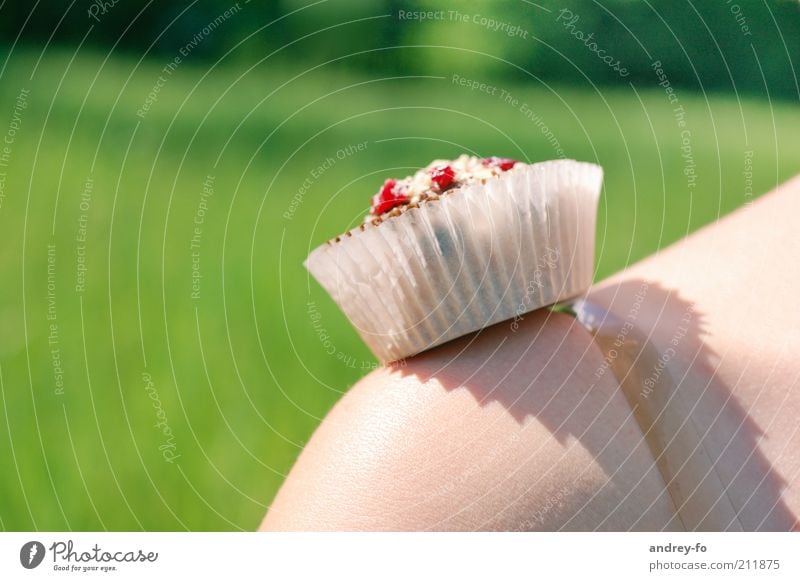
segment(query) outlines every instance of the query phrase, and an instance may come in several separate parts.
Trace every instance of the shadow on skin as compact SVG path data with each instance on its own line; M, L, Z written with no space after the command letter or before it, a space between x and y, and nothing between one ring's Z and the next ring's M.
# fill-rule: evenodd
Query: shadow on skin
M451 393L466 391L484 409L500 406L517 424L512 443L497 443L498 456L508 456L510 461L496 465L486 460L487 453L481 446L485 440L503 441L495 435L485 436L487 420L478 421L464 448L475 450L470 460L482 471L493 471L494 488L479 482L480 495L474 503L498 503L502 507L478 528L509 530L645 530L678 529L677 523L670 523L669 499L663 495L664 485L623 396L611 373L602 373L603 356L582 325L568 315L542 310L528 314L515 331L508 320L415 357L394 371L431 390L440 387ZM461 528L456 515L433 528ZM459 466L465 462L441 457L438 464ZM555 492L549 486L549 481L559 482ZM443 428L441 437L449 437L450 430ZM514 480L516 471L525 477ZM471 418L462 418L462 423L471 423ZM453 456L464 453L460 448Z
M532 420L544 427L566 448L572 441L590 453L609 479L603 488L614 488L620 507L610 506L606 490L598 491L580 507L587 515L597 514L596 528L606 528L609 512L629 513L628 504L643 512L639 518L623 519L628 528L649 528L647 511L665 500L671 505L675 517L662 527L695 530L791 530L797 523L780 498L784 483L759 452L758 441L762 434L731 392L713 373L719 357L704 344L703 316L675 292L644 281L631 281L603 291L625 299L612 299L615 312L623 314L615 322L607 315L595 342L582 340L587 331L573 318L545 311L530 313L515 332L508 320L408 360L406 367L395 366L395 373L413 377L423 385L439 384L449 391L467 390L480 406L501 405L522 427ZM657 315L659 331L649 339L638 329L639 313L645 309ZM631 414L645 437L632 449L617 442L630 437ZM654 477L656 472L663 483L657 499L641 482ZM675 363L683 358L690 363L685 370ZM623 394L628 406L614 404ZM569 518L561 526L571 529Z
M679 520L687 530L769 530L784 531L797 529L797 520L782 498L786 483L772 467L759 448L759 440L765 436L736 397L736 385L727 385L717 373L721 358L704 340L708 332L703 313L697 311L694 304L681 298L678 292L647 281L635 279L594 292L592 300L611 306L621 317L607 316L595 333L596 340L602 345L611 368L619 380L663 476ZM626 321L637 324L634 329ZM649 314L640 318L639 312Z

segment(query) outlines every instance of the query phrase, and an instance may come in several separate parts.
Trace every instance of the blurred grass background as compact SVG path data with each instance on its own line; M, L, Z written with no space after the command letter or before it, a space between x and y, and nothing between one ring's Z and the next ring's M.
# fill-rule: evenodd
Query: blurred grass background
M216 30L169 75L162 68L226 5L200 2L170 29L166 12L153 14L152 37L167 30L161 45L113 28L111 17L125 22L122 4L87 32L86 2L64 20L67 31L12 28L30 9L0 5L5 47L0 59L0 138L7 150L0 210L0 410L0 529L221 530L255 528L300 450L333 402L376 363L350 326L301 265L310 249L359 222L377 185L389 176L403 176L433 159L468 152L534 161L564 156L601 163L606 173L597 232L597 280L747 203L800 170L796 76L789 56L756 78L753 57L741 64L747 83L725 85L724 73L687 73L696 62L671 45L702 54L718 39L757 56L735 20L718 23L725 33L674 38L639 33L637 42L671 47L669 74L679 102L671 104L647 62L632 79L614 79L574 37L550 26L540 72L521 42L471 24L427 22L414 29L420 40L401 37L389 25L373 30L352 19L385 14L396 28L397 3L346 3L347 15L323 4L283 18L272 38L247 38L247 32L302 6L292 1L256 8L248 4ZM612 49L634 41L606 34L594 3L571 3L583 25ZM552 19L559 5L545 13L521 5L500 7L494 17L526 24L533 34L543 13ZM559 74L546 60L573 51L587 75ZM742 2L762 28L754 33L762 44L780 28L751 4ZM494 85L517 102L453 83L453 75ZM440 44L460 48L385 47L431 39L439 31ZM325 64L337 55L377 48L380 55ZM686 129L697 182L691 188L686 173ZM474 3L461 12L494 15L489 3ZM334 27L308 46L304 30ZM164 79L149 110L138 115L160 76ZM79 260L85 247L85 289L77 289ZM274 42L295 46L263 61ZM686 127L678 127L675 106L683 106ZM496 56L525 64L525 74ZM642 16L625 22L655 27ZM363 150L336 156L360 143Z

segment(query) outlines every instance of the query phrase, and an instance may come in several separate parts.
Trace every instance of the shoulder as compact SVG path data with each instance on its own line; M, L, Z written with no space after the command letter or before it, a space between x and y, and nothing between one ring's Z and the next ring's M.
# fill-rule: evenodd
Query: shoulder
M659 529L671 527L671 504L629 407L610 372L603 372L603 358L589 334L570 317L546 312L532 314L514 331L507 322L369 375L352 388L328 416L307 446L265 521L266 528L406 530L528 530Z

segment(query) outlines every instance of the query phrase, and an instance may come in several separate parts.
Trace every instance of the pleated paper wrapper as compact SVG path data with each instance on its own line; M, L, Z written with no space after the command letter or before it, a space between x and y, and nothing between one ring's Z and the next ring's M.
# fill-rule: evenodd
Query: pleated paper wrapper
M591 286L594 266L594 246L597 205L602 183L602 170L598 165L570 160L558 160L518 166L484 183L464 187L376 224L366 224L314 250L304 264L350 320L372 352L384 363L403 359L479 329L582 294Z

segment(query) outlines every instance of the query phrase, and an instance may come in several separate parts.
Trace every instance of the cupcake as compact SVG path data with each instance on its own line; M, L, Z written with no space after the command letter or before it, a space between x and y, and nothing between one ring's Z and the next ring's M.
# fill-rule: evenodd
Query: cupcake
M304 265L339 306L378 359L385 363L398 360L507 319L513 331L525 313L575 297L585 292L592 282L596 212L602 181L602 169L596 165L566 159L528 164L505 158L462 155L454 160L437 160L403 180L387 179L374 197L363 224L313 250Z

